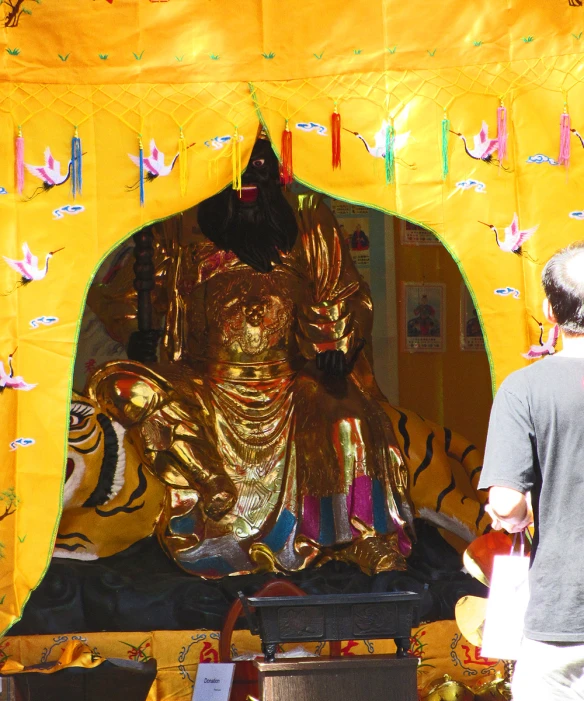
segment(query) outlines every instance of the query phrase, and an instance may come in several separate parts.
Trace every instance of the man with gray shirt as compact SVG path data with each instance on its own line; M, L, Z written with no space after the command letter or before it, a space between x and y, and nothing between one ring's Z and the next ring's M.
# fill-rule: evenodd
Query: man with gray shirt
M534 522L535 530L529 578L530 598L525 620L524 638L513 681L513 701L567 701L584 698L584 394L584 242L578 242L556 253L545 266L542 277L545 294L544 314L548 322L559 324L564 350L513 373L504 380L495 398L490 420L484 464L479 487L490 488L487 510L493 519L493 528L518 533Z

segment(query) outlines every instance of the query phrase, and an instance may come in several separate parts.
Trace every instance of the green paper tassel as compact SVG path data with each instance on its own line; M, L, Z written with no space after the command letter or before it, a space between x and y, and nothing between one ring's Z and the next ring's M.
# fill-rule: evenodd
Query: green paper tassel
M386 184L390 184L394 182L395 160L395 155L394 151L395 143L395 130L392 124L388 124L386 131L385 156L385 166Z
M449 136L450 132L450 122L445 116L442 121L442 140L441 144L442 158L442 179L445 180L447 175L449 171L448 150Z

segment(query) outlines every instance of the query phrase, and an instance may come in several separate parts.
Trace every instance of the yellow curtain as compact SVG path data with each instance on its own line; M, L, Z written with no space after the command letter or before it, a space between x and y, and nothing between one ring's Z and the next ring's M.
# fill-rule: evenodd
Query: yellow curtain
M495 384L526 362L521 355L539 338L541 266L556 248L582 237L584 153L577 129L584 130L584 105L580 63L584 8L569 0L446 0L438 4L420 0L317 1L283 5L277 0L244 0L238 3L197 0L42 0L5 0L0 6L0 255L24 265L0 260L0 359L3 363L0 403L0 630L12 624L48 565L59 516L66 449L68 404L77 332L87 287L101 260L119 242L145 224L175 214L224 187L247 161L259 121L264 122L278 152L286 123L292 134L294 172L299 180L339 198L360 202L420 223L437 233L458 263L478 305L488 345ZM332 170L331 114L341 114L341 169ZM520 256L507 250L516 214L518 231L536 228ZM487 162L487 139L497 139L498 108L506 110L507 153L500 142ZM569 166L558 165L562 118L571 154ZM140 190L140 144L142 148L143 199Z

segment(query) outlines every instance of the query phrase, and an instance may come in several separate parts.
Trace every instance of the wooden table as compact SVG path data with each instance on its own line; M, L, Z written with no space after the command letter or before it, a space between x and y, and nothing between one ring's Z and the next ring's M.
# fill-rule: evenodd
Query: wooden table
M273 662L256 661L255 664L259 671L260 701L377 701L417 701L416 673L418 661L416 657L398 658L393 655L373 655L336 658L308 658L281 660Z

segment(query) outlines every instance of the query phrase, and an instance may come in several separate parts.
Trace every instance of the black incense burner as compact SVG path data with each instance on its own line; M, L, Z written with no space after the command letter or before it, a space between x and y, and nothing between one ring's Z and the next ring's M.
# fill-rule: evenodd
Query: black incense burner
M387 593L332 595L319 595L246 598L243 594L239 594L252 633L261 635L263 653L267 661L274 661L277 645L284 643L315 641L369 640L394 638L398 657L405 657L409 655L411 629L418 624L418 609L420 595L408 592L391 592Z

